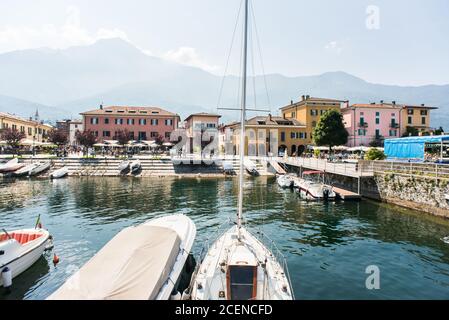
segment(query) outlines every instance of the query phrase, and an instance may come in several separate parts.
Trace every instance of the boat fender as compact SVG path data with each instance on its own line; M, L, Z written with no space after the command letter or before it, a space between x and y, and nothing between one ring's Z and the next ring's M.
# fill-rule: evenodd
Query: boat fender
M2 271L1 275L2 281L4 287L7 288L11 287L12 283L12 273L10 268L9 267L5 267Z
M328 190L327 188L323 190L323 196L326 201L329 197L329 188Z
M171 294L170 299L171 300L181 300L182 296L180 292L179 291L175 291L177 292L173 294L173 293Z
M53 264L56 266L59 262L59 258L55 253L53 259Z

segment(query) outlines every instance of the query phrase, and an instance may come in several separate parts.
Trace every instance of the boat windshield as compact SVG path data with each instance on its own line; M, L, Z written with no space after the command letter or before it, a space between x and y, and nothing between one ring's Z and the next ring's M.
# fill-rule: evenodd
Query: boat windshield
M257 266L229 266L228 271L227 279L228 285L228 300L250 300L255 298L257 293Z

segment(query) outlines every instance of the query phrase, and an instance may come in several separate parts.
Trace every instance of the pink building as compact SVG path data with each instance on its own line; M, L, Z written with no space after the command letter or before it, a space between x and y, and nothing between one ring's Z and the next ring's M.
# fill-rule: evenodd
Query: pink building
M169 112L158 107L141 107L119 106L112 106L106 107L100 106L100 108L95 110L89 111L82 113L84 130L91 130L97 135L99 143L105 140L115 140L118 131L123 130L129 130L132 140L155 140L159 135L163 137L165 141L169 141L171 132L177 128L180 120L179 115Z
M378 104L355 104L350 106L346 106L341 109L344 118L345 126L349 133L348 142L348 146L367 146L374 140L378 140L401 137L400 127L401 121L401 113L402 107L395 104L386 104L382 103Z

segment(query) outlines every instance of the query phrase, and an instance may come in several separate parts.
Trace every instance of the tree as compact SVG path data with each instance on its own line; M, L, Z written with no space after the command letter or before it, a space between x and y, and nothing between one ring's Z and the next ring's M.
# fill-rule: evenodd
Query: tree
M84 152L85 152L90 148L97 142L97 138L94 132L90 130L86 130L82 132L78 131L77 130L76 137L77 142L85 148Z
M369 144L370 147L383 147L384 145L384 138L381 136L377 137L375 137Z
M384 160L386 157L385 153L383 151L376 148L371 148L366 152L365 156L365 160Z
M414 136L418 136L419 134L419 130L414 127L407 126L406 128L406 132L404 133L403 137Z
M20 141L26 137L25 133L22 132L15 129L8 128L4 129L0 132L0 139L6 141L6 144L12 148L13 150L17 150L20 144Z
M65 145L68 141L68 136L66 131L62 129L58 128L60 129L52 129L52 130L48 132L48 137L49 141L59 146Z
M442 135L444 132L444 130L441 126L433 132L435 133L433 134L438 135Z
M348 133L344 126L342 114L337 110L331 109L324 113L321 117L313 131L313 140L317 146L329 146L329 152L331 152L333 146L343 145L347 143L348 139Z
M131 138L131 135L129 131L125 129L123 130L119 130L116 135L116 139L118 142L118 144L123 146L127 144Z
M156 137L155 142L157 144L160 146L162 146L163 142L164 144L164 139L162 135L158 134Z

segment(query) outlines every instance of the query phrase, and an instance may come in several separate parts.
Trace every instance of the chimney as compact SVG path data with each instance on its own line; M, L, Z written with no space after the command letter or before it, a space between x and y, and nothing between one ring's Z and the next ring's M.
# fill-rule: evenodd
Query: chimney
M269 121L272 121L272 116L270 112L269 115Z
M310 97L310 95L306 95L306 99L307 101Z
M306 100L305 99L305 95L302 95L302 101Z
M380 100L380 103L383 104L384 102L384 100Z
M293 105L293 100L291 100L290 104Z
M392 101L392 104L395 105L396 105L396 101Z
M103 110L103 104L100 104L100 110Z
M426 104L422 103L421 106L424 107L425 105Z

